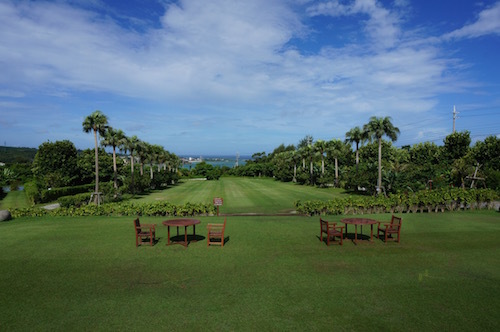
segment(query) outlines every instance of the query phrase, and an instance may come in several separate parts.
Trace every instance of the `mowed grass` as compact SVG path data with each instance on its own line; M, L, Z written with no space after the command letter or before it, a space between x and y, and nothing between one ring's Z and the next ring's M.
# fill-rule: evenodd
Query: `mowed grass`
M319 242L319 217L288 217L276 216L229 217L225 235L229 237L225 247L207 247L205 241L193 242L186 248L179 246L165 246L167 230L161 224L162 218L142 218L142 222L157 223L159 242L154 246L136 247L131 217L58 217L22 218L0 224L0 290L0 331L68 331L160 330L179 331L295 331L299 330L398 331L498 331L500 327L500 213L493 211L404 214L401 244L377 241L356 245L347 239L342 247ZM206 223L223 221L223 217L203 217L196 230L198 235L206 236ZM376 219L387 220L390 215L371 215ZM329 216L328 220L339 221L342 216Z
M345 190L334 188L319 188L291 183L284 183L268 178L223 177L216 181L185 180L175 186L162 191L158 191L146 196L138 198L137 202L149 202L165 200L175 204L183 204L188 202L205 203L212 203L214 197L221 197L225 200L219 212L224 214L245 213L288 213L294 210L294 201L299 200L329 200L335 196L343 194Z
M9 191L4 198L0 200L0 209L22 208L25 208L30 206L29 202L26 196L24 191Z

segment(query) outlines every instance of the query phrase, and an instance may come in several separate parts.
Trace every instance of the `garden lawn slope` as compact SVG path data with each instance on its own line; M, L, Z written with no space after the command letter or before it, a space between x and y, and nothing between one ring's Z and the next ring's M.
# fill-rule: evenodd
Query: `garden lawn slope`
M283 183L267 178L223 177L216 181L187 180L174 187L139 198L136 202L151 202L165 200L174 204L197 203L211 203L214 197L220 197L224 198L224 203L219 212L225 214L246 213L289 213L294 210L294 201L299 200L322 200L326 201L342 194L345 190L333 188L319 188L288 183Z
M189 247L165 246L167 230L161 224L162 218L141 218L144 223L158 223L159 242L155 245L136 248L132 217L20 218L0 225L0 290L0 330L5 331L109 331L146 329L156 331L291 331L306 330L389 331L393 330L418 331L500 331L500 257L499 253L500 213L492 211L475 211L433 214L404 214L400 244L380 242L354 244L347 239L342 246L327 246L319 240L318 217L228 217L226 232L228 239L224 247L207 247L205 240L190 243ZM196 230L198 237L206 236L206 223L223 221L223 217L203 217ZM380 219L389 219L388 215L371 216ZM338 222L341 217L326 217Z

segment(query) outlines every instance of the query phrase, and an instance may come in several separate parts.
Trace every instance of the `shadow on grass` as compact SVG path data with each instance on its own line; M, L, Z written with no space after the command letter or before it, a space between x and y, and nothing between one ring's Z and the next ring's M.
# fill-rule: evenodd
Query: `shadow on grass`
M170 237L170 244L184 244L185 239L185 235L183 234L178 234L180 235L175 235ZM188 234L187 237L187 245L188 245L192 242L197 242L202 241L206 239L206 237L201 235ZM168 244L168 240L167 238L167 242Z
M153 241L152 245L151 244L149 239L141 239L139 242L139 246L137 247L147 246L153 246L157 245L161 238L160 237L156 237Z

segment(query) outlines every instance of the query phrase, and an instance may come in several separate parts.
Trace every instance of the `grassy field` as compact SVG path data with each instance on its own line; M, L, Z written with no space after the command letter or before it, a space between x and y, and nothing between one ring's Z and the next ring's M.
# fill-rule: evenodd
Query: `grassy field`
M319 188L288 183L284 183L268 178L253 178L223 177L218 181L210 181L188 180L168 189L142 197L138 197L138 201L146 202L166 200L175 204L183 204L189 202L211 203L214 197L220 197L224 198L224 204L220 209L220 213L232 214L237 213L287 213L293 211L295 200L327 200L337 195L343 194L345 190L333 188Z
M159 218L143 218L143 222L157 222L159 241L155 246L135 247L132 219L123 217L23 218L0 224L0 331L50 330L93 331L128 330L253 331L299 330L398 331L498 331L500 327L499 309L500 303L500 213L493 211L403 215L402 244L380 242L354 244L350 241L328 247L319 241L318 217L229 217L226 232L229 240L224 247L207 247L205 241L191 243L188 248L177 246L166 247L166 230ZM206 235L205 223L222 221L221 217L203 217L196 233L202 236ZM373 215L378 219L389 219L388 215ZM327 219L340 220L339 215Z
M30 205L24 191L10 191L12 192L8 192L6 196L1 200L0 201L0 209L21 208L29 207Z

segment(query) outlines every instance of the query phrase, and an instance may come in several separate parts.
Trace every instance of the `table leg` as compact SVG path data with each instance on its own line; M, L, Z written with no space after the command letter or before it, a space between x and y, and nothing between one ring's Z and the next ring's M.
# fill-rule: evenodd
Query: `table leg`
M371 239L369 240L373 241L373 224L371 224Z
M189 226L185 226L185 237L184 246L186 247L188 246L187 235L187 227Z
M170 226L166 226L168 227L168 232L167 245L170 245Z
M354 241L357 245L357 224L355 224L355 241Z

